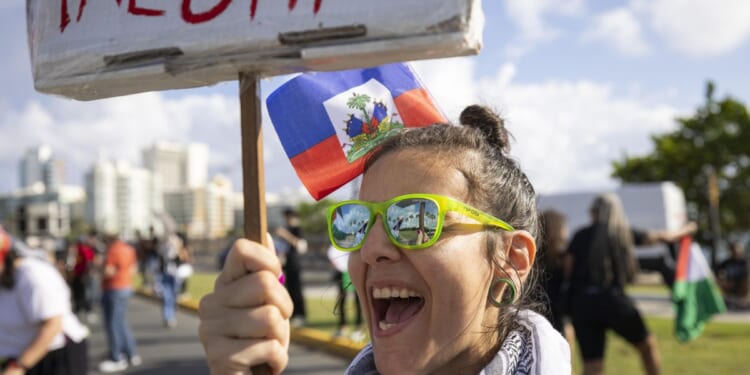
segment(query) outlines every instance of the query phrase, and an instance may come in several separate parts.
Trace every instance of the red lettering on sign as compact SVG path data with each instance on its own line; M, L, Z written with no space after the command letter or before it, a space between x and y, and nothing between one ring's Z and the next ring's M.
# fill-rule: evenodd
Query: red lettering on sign
M61 3L61 17L60 28L61 34L65 29L70 22L70 18L68 13L67 0L62 0Z
M191 0L183 0L182 5L182 17L187 23L195 24L209 21L225 11L228 6L232 0L222 0L216 5L208 11L201 13L193 13L191 9Z
M214 6L206 12L196 13L192 12L192 0L182 0L181 12L181 16L184 21L191 24L195 24L207 22L217 17L226 10L233 0L221 0ZM164 16L166 12L161 9L154 9L141 7L137 5L137 0L128 0L128 5L127 12L133 15L142 16ZM63 33L71 21L68 6L68 0L61 0L60 17L60 32ZM76 22L80 22L88 0L79 0L79 5L76 18ZM250 17L252 21L255 18L259 0L250 0ZM323 0L314 0L313 11L316 16L321 9ZM289 12L293 11L296 7L298 0L289 0L288 3ZM119 8L122 4L122 0L115 0Z
M257 8L258 0L251 0L250 9L250 16L251 20L254 19L256 12Z
M79 8L76 20L76 22L80 22L81 17L83 13L83 9L85 8L87 0L81 0L79 4Z
M134 15L151 16L160 16L164 15L165 11L163 10L143 8L136 5L136 0L129 0L128 12ZM118 4L119 6L120 0L118 0Z

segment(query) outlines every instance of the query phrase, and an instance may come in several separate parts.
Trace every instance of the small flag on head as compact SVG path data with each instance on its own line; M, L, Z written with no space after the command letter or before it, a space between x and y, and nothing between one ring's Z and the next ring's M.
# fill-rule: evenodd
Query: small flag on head
M447 121L408 65L401 63L370 68L333 72L304 73L290 80L269 95L267 102L269 115L283 147L301 181L315 199L319 200L353 179L362 172L366 155L386 139L404 128L426 126Z
M675 334L678 340L684 342L692 340L701 334L705 325L713 315L724 312L726 308L709 266L699 246L691 241L691 237L684 237L681 241L677 262L675 281L673 288L673 300L675 308Z

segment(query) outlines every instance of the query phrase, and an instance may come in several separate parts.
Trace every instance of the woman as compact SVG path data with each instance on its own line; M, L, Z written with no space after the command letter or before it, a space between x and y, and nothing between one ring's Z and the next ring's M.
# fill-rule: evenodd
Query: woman
M553 210L547 210L542 213L541 217L542 221L543 235L542 245L539 249L539 265L542 270L540 278L542 286L548 298L548 309L550 320L554 328L567 337L565 333L564 315L565 301L565 288L563 270L563 261L567 245L567 237L568 233L565 216L560 212Z
M630 227L619 199L614 193L606 193L596 197L590 209L592 224L576 232L569 246L570 260L566 266L566 278L570 279L571 307L572 322L584 362L584 374L590 375L603 373L603 359L607 329L611 329L638 349L644 368L648 374L658 374L660 370L660 360L655 336L648 331L642 318L634 303L624 292L625 285L633 280L637 271L637 263L634 253L634 244L642 245L657 242L656 236L639 231L633 231Z
M408 130L387 140L367 161L358 201L341 202L329 211L329 235L337 249L350 252L349 271L367 319L372 342L352 362L346 374L563 374L570 373L569 347L543 316L526 309L536 248L537 214L533 188L514 160L507 157L509 136L500 118L486 108L471 105L461 114L462 127L441 125ZM281 270L272 253L255 243L239 240L229 257L234 258L218 279L215 291L201 301L201 338L214 374L246 373L248 367L265 362L278 374L286 365L291 302L276 279ZM395 231L385 224L407 214L411 216ZM355 234L362 219L369 223L362 239Z
M88 331L71 312L70 292L62 276L54 266L42 256L36 256L31 249L7 235L0 226L0 375L85 375L87 371L87 354L86 339Z

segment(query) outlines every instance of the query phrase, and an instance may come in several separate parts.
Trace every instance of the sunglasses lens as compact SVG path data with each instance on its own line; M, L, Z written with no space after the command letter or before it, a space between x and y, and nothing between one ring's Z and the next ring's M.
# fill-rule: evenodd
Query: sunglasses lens
M370 212L367 207L357 204L345 204L340 206L332 213L331 224L331 232L334 244L338 248L343 250L352 249L360 245L364 239L369 225L370 216Z
M428 243L434 236L437 230L438 208L437 203L429 199L419 198L412 198L399 201L388 207L386 213L389 231L399 244L406 246L416 246Z

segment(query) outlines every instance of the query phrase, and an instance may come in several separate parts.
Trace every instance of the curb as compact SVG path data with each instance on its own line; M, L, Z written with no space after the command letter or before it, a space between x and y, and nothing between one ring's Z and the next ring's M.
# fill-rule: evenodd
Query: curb
M342 337L334 337L330 334L316 329L301 327L291 327L290 332L290 341L313 349L320 350L343 359L352 360L366 344ZM178 300L178 306L184 311L197 315L199 308L199 301L192 299ZM152 292L144 290L139 288L135 290L137 295L156 301L162 300Z

